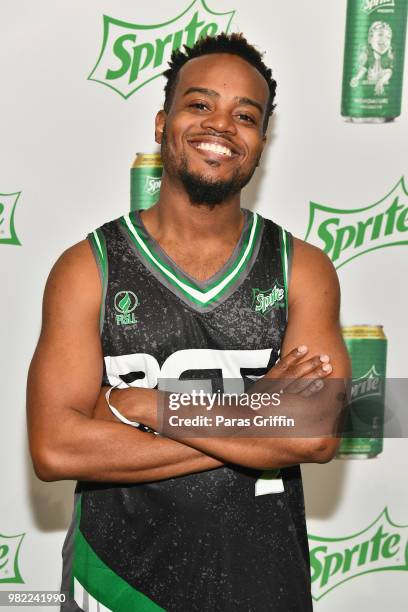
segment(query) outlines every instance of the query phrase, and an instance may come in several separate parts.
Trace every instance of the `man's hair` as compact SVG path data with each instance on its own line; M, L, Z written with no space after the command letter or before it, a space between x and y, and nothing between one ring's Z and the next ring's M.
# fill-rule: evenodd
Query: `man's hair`
M184 45L184 52L177 48L172 54L169 63L169 68L163 73L167 81L164 89L165 93L164 110L168 113L172 103L177 84L179 71L189 60L206 55L223 53L235 55L240 57L257 69L267 82L269 90L269 96L265 113L263 125L263 132L265 133L269 122L269 118L272 114L275 107L274 102L276 90L276 82L272 77L272 70L265 65L263 61L263 55L254 46L250 45L242 33L233 33L229 35L222 33L214 37L207 37L200 39L190 48Z

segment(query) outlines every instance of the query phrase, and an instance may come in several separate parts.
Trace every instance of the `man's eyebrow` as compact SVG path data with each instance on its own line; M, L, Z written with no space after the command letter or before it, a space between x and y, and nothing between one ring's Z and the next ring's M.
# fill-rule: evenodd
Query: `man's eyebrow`
M264 109L262 105L258 102L250 98L246 97L236 97L235 99L239 104L246 105L250 105L256 107L260 112L262 114L264 113Z
M190 87L184 92L183 96L185 96L191 93L195 93L196 92L209 95L215 97L219 97L220 94L214 90L208 89L209 88L195 87Z

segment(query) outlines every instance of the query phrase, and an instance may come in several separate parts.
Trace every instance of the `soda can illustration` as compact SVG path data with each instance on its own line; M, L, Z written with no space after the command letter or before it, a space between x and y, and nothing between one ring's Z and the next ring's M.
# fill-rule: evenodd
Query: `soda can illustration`
M408 0L348 0L344 54L341 114L351 122L362 123L383 123L392 121L401 114L401 107L403 76Z
M338 458L368 459L378 456L383 450L384 413L385 403L385 386L387 342L382 325L357 325L355 326L343 327L343 337L352 362L352 377L350 405L345 431L345 435L342 440L337 454Z
M159 198L163 168L161 157L159 153L137 153L131 169L130 201L130 211L147 209L154 205Z

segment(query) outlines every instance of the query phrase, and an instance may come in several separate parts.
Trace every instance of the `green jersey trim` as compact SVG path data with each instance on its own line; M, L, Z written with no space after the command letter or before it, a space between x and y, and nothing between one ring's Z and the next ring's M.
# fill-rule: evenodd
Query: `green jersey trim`
M258 238L261 225L258 214L253 213L250 225L248 229L242 245L240 251L231 265L225 272L222 277L204 289L202 289L196 284L180 276L175 270L171 268L162 260L158 254L153 252L144 239L139 229L134 223L131 215L126 215L120 219L122 223L139 253L175 287L196 304L203 306L210 304L221 296L231 285L237 278L239 274L252 255L255 246Z
M90 233L89 236L91 240L95 247L96 252L97 252L104 280L106 279L107 273L107 255L105 241L102 231L98 229Z
M74 542L74 557L71 581L73 594L75 578L81 585L94 599L108 608L117 612L126 612L130 610L136 610L142 612L158 612L164 610L142 593L138 591L109 568L99 557L88 543L79 528L81 515L81 503L82 497L79 498L76 509L76 530Z
M101 279L102 287L102 296L100 310L100 331L102 331L105 312L105 300L107 288L108 272L108 259L105 238L101 230L97 229L90 233L88 236L98 267Z
M284 283L285 296L286 314L286 318L288 315L288 289L289 267L289 263L291 255L291 242L290 237L288 232L282 228L280 228L280 237L281 253L282 271Z

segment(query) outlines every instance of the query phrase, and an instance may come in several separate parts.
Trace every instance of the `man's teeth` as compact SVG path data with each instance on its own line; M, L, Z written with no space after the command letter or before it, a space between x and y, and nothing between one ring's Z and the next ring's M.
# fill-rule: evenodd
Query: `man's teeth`
M210 151L221 154L229 156L232 156L232 151L229 149L220 145L206 142L200 142L197 146L197 148Z

